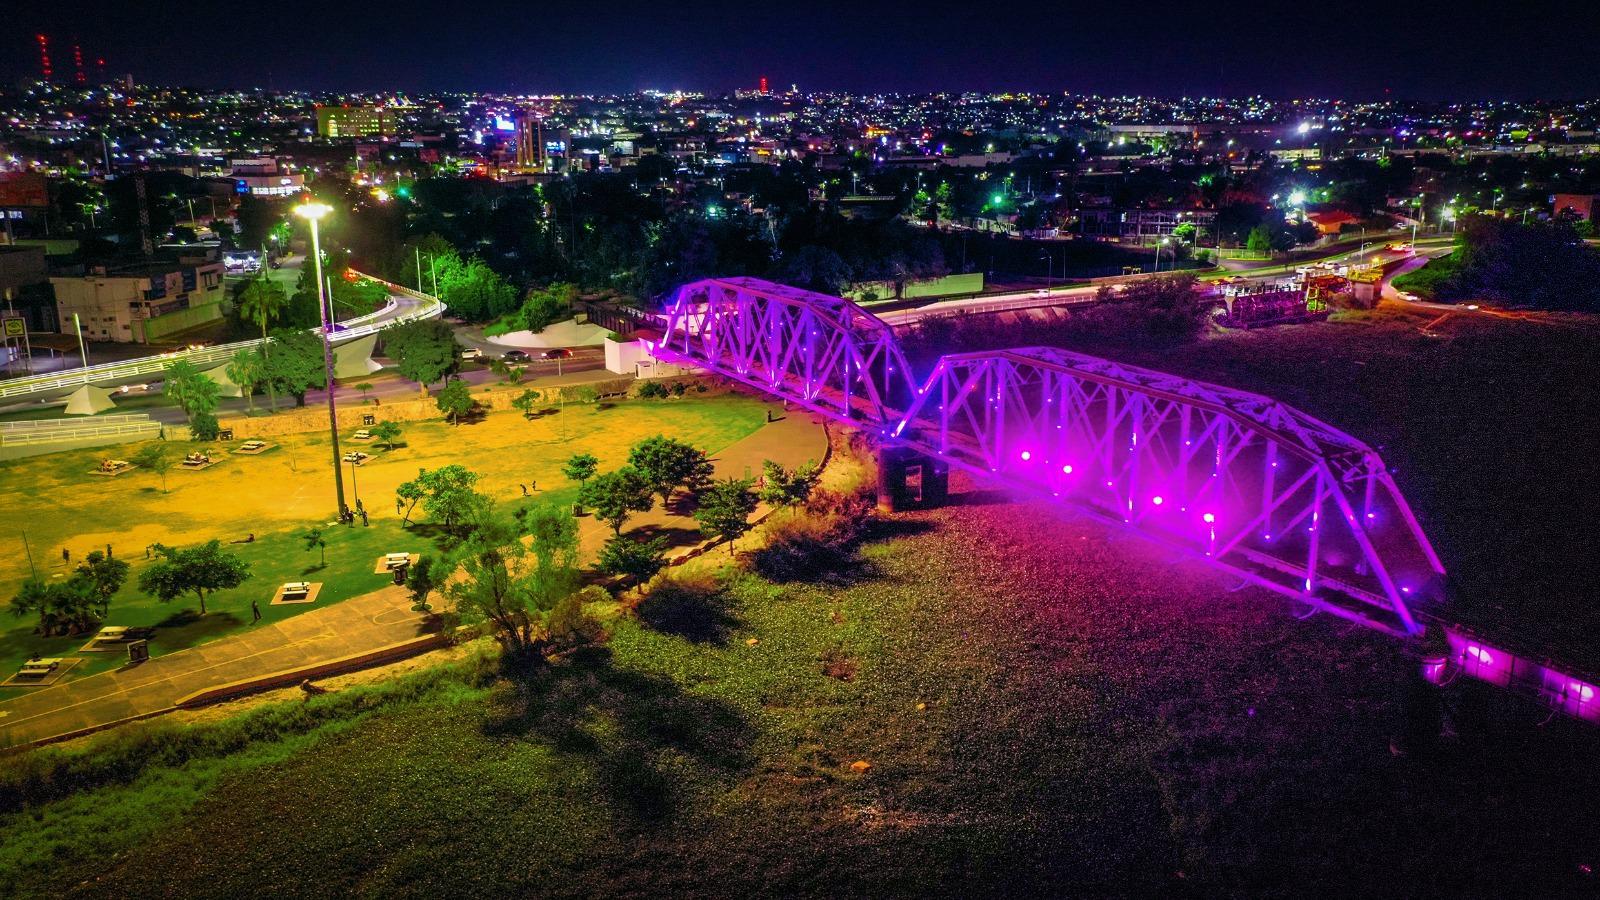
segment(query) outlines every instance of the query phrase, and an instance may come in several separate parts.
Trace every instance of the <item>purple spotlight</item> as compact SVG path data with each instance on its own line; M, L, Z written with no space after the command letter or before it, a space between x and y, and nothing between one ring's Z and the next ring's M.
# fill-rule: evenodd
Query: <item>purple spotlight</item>
M1492 654L1487 650L1477 645L1469 645L1466 649L1467 655L1474 659L1481 665L1486 666L1490 666L1494 665L1495 660Z
M1204 513L1202 517L1204 522L1211 524L1215 522L1215 514L1207 512L1209 513Z
M1595 691L1594 687L1577 681L1572 681L1569 686L1572 696L1581 704L1591 702L1595 695Z
M1157 506L1162 505L1164 501L1162 497L1158 495L1152 498L1152 503Z
M1020 455L1020 458L1024 461L1029 461L1031 458L1031 452L1027 450L1023 450Z
M1062 470L1063 474L1072 474L1073 468L1071 464L1063 465Z

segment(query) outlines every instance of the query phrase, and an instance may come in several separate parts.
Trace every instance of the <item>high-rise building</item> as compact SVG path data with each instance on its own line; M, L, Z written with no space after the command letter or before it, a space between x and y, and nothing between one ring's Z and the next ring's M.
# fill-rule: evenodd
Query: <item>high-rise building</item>
M332 139L351 137L386 137L394 135L395 125L393 113L383 106L341 106L320 106L316 108L318 132L321 136Z
M515 119L517 141L516 162L518 170L527 173L539 173L562 172L566 170L570 152L570 130L562 128L546 129L542 116L532 113L521 113Z

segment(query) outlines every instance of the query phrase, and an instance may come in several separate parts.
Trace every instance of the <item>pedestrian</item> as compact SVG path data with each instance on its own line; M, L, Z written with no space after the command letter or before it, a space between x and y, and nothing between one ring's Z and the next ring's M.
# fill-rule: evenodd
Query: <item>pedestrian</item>
M536 481L531 479L528 485L528 492L536 492L537 490Z
M396 500L396 515L403 515L403 504L401 499L397 497Z
M369 520L368 513L362 508L359 512L364 527L369 527Z
M106 546L106 558L110 560L113 556L112 550L112 546L109 542Z
M356 509L360 512L364 512L364 508L363 501L358 497L355 502L356 502Z
M70 565L70 550L66 548L63 548L62 553L63 562L64 566Z
M519 486L524 497L528 496L528 488L526 484L519 483Z
M158 436L160 440L165 441L166 437L164 426L163 424L159 429Z
M147 545L145 549L146 558L147 560L151 559L151 545Z
M252 625L260 622L262 616L256 599L252 599L251 605L253 617Z

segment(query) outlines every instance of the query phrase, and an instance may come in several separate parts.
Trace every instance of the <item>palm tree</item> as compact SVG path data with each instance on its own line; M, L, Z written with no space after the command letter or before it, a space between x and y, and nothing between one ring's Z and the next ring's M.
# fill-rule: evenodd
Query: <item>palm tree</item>
M263 272L261 276L248 283L238 297L238 307L242 317L260 326L262 338L262 356L264 364L268 359L269 345L267 338L267 324L280 317L289 305L289 298L281 286ZM271 409L276 412L275 391L269 376L266 380Z
M253 393L257 384L264 380L265 374L263 357L254 350L247 348L240 348L234 353L226 367L226 374L234 383L240 386L246 398L249 412L253 414Z

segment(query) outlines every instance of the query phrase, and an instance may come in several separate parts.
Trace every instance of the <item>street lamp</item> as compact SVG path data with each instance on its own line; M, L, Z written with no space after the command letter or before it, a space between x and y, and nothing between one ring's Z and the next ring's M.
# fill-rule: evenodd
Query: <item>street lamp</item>
M313 201L309 201L294 208L295 214L305 219L310 223L319 308L322 324L322 333L327 401L329 415L333 470L335 481L337 508L340 518L344 517L347 509L343 493L341 460L336 412L333 356L330 334L332 325L323 278L319 236L319 220L333 209L329 205Z

